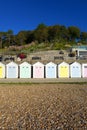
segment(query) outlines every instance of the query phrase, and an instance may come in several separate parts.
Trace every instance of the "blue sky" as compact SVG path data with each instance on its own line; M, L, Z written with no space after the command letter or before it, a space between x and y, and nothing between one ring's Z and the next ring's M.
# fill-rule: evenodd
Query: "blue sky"
M48 26L57 24L61 25L65 25L66 27L71 26L75 26L79 27L81 31L86 31L87 33L87 0L0 0L0 31L7 31L10 29L12 29L15 35L17 33L20 31L25 30L33 30L41 23L43 23L47 25Z

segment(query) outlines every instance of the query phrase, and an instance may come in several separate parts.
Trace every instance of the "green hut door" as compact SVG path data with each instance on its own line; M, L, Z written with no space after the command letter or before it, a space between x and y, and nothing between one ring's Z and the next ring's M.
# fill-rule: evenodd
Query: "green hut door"
M24 78L29 78L29 67L27 66L23 66L21 70L21 77Z

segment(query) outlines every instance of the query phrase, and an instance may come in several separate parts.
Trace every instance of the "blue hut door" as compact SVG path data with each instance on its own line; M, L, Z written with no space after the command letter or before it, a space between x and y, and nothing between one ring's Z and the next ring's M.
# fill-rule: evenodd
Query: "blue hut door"
M81 73L80 67L76 66L73 66L72 71L72 76L75 77L80 77L80 73Z
M54 66L51 66L47 67L47 77L50 78L54 78L55 76L55 70Z
M15 78L16 76L16 67L14 66L9 66L8 69L8 78Z

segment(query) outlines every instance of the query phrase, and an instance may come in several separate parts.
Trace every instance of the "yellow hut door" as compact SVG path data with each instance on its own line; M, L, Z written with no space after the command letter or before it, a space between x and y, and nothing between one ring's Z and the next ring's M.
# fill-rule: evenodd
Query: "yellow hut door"
M0 78L4 77L3 76L3 69L0 65Z
M64 73L64 77L68 77L68 68L69 67L65 66Z
M61 66L61 67L60 71L61 69L60 73L60 77L68 77L68 67L66 66Z

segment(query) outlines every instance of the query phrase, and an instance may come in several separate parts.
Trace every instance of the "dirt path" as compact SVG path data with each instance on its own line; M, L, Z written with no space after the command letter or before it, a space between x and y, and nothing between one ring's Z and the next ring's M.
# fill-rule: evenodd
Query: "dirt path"
M0 79L0 83L61 83L59 82L64 83L81 83L79 82L84 83L84 82L87 83L87 78L57 78L51 79L52 78L45 79L47 78L43 78L37 79L39 78L34 79L32 78L28 79L24 78L20 79L20 78L15 79L17 78L13 79L7 78L9 79Z

